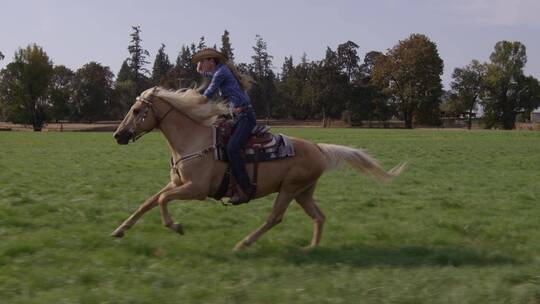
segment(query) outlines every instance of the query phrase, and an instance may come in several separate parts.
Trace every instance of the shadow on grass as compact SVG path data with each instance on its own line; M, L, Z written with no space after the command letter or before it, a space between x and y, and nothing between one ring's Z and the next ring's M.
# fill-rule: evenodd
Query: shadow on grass
M243 259L271 258L280 258L287 262L297 265L310 264L321 264L336 265L340 264L358 267L383 266L418 267L423 266L483 266L513 264L517 264L517 261L511 257L498 254L492 254L481 252L468 248L451 248L447 247L439 248L430 248L419 246L391 247L386 248L382 247L372 247L363 245L352 247L347 247L333 248L321 247L306 251L296 248L286 248L270 250L271 252L264 251L239 253L237 256Z

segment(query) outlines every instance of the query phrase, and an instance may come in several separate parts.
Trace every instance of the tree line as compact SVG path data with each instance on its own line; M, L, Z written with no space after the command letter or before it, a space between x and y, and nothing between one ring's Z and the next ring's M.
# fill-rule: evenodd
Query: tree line
M288 119L319 119L325 127L331 119L341 119L352 125L375 121L386 122L392 119L402 120L408 128L418 125L439 126L444 115L468 119L470 128L472 118L480 105L483 109L485 125L489 127L499 126L508 129L514 128L515 119L525 119L540 103L540 86L536 77L524 75L523 70L527 60L526 49L522 42L498 41L487 63L474 60L469 64L454 70L450 91L445 91L442 85L443 61L440 57L435 43L423 34L412 34L385 52L368 51L362 61L359 55L359 45L352 41L346 41L334 49L327 47L323 60L308 60L306 53L297 61L291 56L285 58L280 71L276 74L267 44L261 36L256 36L250 63L237 63L238 69L251 76L255 81L249 92L259 118ZM140 93L147 88L158 85L171 89L186 87L202 80L191 60L192 54L208 46L203 35L198 42L182 46L174 62L167 55L164 44L159 48L149 71L150 53L143 47L140 27L133 25L128 48L129 56L124 60L116 77L109 68L97 62L90 62L73 71L62 65L55 65L42 48L34 43L17 51L12 60L0 73L0 119L32 125L39 131L45 122L64 120L89 122L121 119ZM229 31L225 30L221 38L221 46L212 45L231 60L235 59ZM0 60L6 58L0 52Z

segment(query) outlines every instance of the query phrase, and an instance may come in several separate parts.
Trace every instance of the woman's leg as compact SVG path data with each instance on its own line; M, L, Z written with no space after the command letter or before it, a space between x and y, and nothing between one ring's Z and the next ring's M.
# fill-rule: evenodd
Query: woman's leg
M252 185L249 177L246 171L245 163L241 153L241 148L244 146L251 135L252 128L257 124L253 113L241 113L238 118L235 124L235 129L227 145L227 152L232 172L237 182L246 195L250 196L252 189Z

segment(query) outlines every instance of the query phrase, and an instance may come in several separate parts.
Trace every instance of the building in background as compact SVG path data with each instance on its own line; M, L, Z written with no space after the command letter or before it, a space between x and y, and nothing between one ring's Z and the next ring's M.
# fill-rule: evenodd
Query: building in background
M540 123L540 108L538 108L531 113L530 121L533 123Z

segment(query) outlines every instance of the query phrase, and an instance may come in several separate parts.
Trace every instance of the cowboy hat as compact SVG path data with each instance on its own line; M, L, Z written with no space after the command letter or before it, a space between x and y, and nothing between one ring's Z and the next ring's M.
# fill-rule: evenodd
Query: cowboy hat
M193 63L197 63L202 60L204 59L211 58L215 58L223 62L227 60L226 56L220 52L212 48L205 48L195 53L192 57L192 61Z

